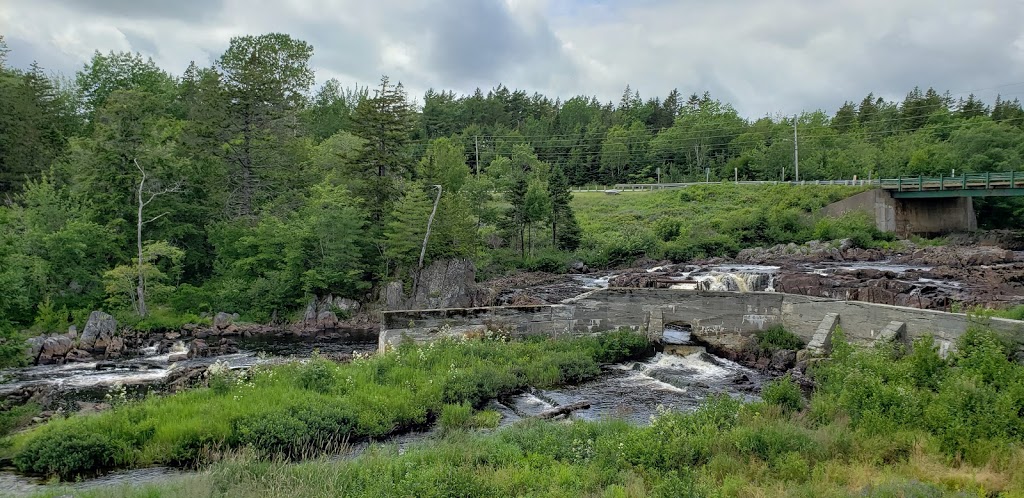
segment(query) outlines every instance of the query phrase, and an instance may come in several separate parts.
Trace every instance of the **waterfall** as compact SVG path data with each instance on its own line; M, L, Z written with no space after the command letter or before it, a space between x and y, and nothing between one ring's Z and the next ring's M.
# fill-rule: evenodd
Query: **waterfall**
M712 291L753 292L764 291L775 292L775 274L764 273L740 272L736 273L726 272L712 272L708 274L693 277L698 283L697 287L699 290Z

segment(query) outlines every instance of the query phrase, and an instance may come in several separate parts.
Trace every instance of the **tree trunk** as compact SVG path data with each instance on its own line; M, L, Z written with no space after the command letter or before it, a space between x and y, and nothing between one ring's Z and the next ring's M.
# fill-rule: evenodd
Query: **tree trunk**
M585 400L567 405L552 408L544 411L534 416L534 418L541 419L549 419L564 415L568 415L577 410L591 408L591 403Z
M552 248L557 250L557 232L556 227L557 221L557 214L553 213L551 218L552 238Z
M523 222L520 226L520 236L521 260L525 260L526 243L525 232L526 225Z
M137 261L138 281L136 290L137 294L137 311L140 316L146 316L148 312L145 301L145 286L143 268L143 255L142 236L144 199L143 198L143 191L146 178L145 172L140 168L142 175L138 189L137 234Z
M432 222L436 213L438 205L442 192L442 185L435 185L438 190L433 206L432 211L429 217L426 232L419 259L418 269L422 269L425 254L425 250L428 242L431 231Z

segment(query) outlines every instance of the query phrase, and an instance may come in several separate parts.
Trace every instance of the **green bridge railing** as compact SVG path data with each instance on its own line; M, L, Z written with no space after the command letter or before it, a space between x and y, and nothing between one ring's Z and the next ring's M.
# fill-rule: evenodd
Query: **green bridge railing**
M978 173L947 177L943 176L931 177L922 176L912 177L901 177L894 179L883 179L879 181L879 186L883 189L900 191L959 190L1009 189L1024 188L1024 173L1008 172L993 173Z

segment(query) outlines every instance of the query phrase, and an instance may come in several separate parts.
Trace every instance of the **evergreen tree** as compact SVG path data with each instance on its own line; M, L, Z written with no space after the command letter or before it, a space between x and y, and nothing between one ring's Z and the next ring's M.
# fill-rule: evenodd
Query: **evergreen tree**
M386 75L372 97L359 102L354 114L354 133L365 141L357 163L361 177L358 194L365 199L372 223L379 231L391 207L400 194L398 187L398 179L411 177L412 165L407 148L411 132L410 110L402 84L391 85Z
M580 234L578 225L570 203L572 199L572 194L566 177L560 168L553 168L548 183L548 196L550 200L551 206L549 219L552 231L552 246L564 250L575 250L578 246Z
M235 172L231 178L235 187L232 202L234 213L242 218L254 215L257 200L264 194L279 189L288 181L279 177L295 170L286 167L290 161L286 142L296 137L299 111L314 80L313 72L308 63L313 53L313 47L286 34L273 33L257 36L232 37L229 47L216 63L222 75L227 101L228 118L225 123L226 139L226 159Z
M520 247L521 258L525 258L526 245L525 244L525 230L527 222L529 218L526 209L526 199L529 187L526 175L518 172L506 195L506 200L510 203L510 208L506 211L505 218L505 223L514 233L518 232L518 239Z

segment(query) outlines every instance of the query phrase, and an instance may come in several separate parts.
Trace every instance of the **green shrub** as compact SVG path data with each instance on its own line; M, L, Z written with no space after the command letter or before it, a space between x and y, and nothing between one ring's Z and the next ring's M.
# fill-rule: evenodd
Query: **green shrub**
M815 441L811 438L806 430L780 422L757 426L738 426L731 432L730 437L736 450L742 455L749 456L754 456L766 462L772 462L781 456L789 452L808 453L815 453L820 449Z
M335 366L331 361L320 357L316 352L313 357L299 369L298 383L301 388L321 393L326 393L330 391L335 384Z
M826 217L818 220L814 227L813 233L814 239L826 241L849 239L855 247L866 248L874 247L878 241L891 241L896 239L894 234L878 230L873 220L864 213L849 213L837 218Z
M300 454L304 449L304 442L308 441L310 434L305 423L286 409L276 409L272 411L244 416L234 420L231 429L231 442L236 446L246 446L252 448L265 455L277 455L294 456Z
M780 378L771 381L764 385L762 389L761 395L765 402L781 407L786 413L798 411L803 407L804 401L800 388L794 380L788 374Z
M798 350L804 347L804 342L794 334L788 331L782 325L775 325L765 330L757 332L756 336L758 345L762 351L771 352L779 350Z
M532 256L528 256L522 267L530 271L534 271L554 273L565 273L567 266L568 254L560 251L547 250Z
M775 458L771 463L771 467L776 473L776 477L785 481L804 482L809 478L810 470L808 462L799 452L794 451L785 453Z
M118 449L111 441L108 435L79 430L70 431L46 431L41 436L31 440L25 448L15 456L14 463L20 472L46 476L56 475L65 480L87 473L99 471L113 466Z
M662 241L667 242L674 240L680 235L682 221L673 217L662 217L655 222L653 230L656 236Z
M29 424L32 418L37 416L41 412L41 407L36 403L28 403L24 405L15 406L0 412L0 437L4 436L16 430Z
M446 404L442 406L438 422L439 426L444 430L461 429L468 428L473 414L473 407L467 403L461 403L459 404Z
M619 362L639 359L653 354L653 347L645 337L636 333L624 329L603 334L598 336L593 356L598 362L607 363Z

